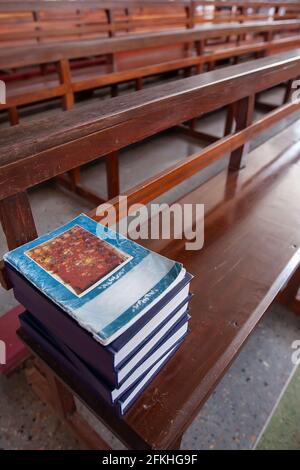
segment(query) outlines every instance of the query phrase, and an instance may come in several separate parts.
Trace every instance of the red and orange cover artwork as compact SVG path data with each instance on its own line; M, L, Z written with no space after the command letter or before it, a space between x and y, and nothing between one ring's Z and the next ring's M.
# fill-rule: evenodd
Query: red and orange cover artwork
M79 226L75 226L58 236L26 252L26 254L45 270L50 274L57 278L64 284L78 295L82 294L88 289L112 272L116 268L128 260L130 256L120 251L83 228Z

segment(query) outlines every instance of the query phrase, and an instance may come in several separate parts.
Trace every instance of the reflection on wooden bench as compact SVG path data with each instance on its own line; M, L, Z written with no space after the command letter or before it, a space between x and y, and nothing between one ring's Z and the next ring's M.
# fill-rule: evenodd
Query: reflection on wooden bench
M299 285L300 243L299 197L300 157L300 141L278 155L257 150L246 163L248 140L300 109L300 100L283 105L257 121L252 120L255 94L300 75L300 50L258 60L152 88L133 95L113 99L103 103L100 117L94 104L88 104L79 116L73 109L55 122L42 121L38 130L34 124L0 131L0 214L9 249L35 238L36 230L26 192L32 186L101 156L107 155L144 138L213 110L234 103L236 128L234 132L126 193L129 203L147 203L179 184L226 154L231 153L229 168L182 197L178 203L200 203L206 205L204 249L197 251L185 251L185 240L144 241L145 245L181 262L194 274L191 333L175 359L168 364L124 418L120 419L89 390L85 388L21 331L20 335L36 356L36 365L30 376L30 381L43 398L49 401L76 435L90 448L108 447L78 416L73 394L77 395L130 449L179 449L181 437L215 387L266 310L293 275L298 277L294 285ZM101 221L101 211L93 210L89 215ZM110 201L118 208L118 199ZM247 164L243 171L235 171ZM118 213L120 218L127 214Z

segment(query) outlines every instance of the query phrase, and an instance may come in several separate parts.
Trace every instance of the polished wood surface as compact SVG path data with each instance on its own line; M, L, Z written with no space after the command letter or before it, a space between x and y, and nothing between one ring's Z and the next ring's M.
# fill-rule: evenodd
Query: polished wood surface
M300 165L300 144L298 143L280 155L256 152L256 159L250 159L246 168L238 176L238 188L236 172L228 174L225 170L178 202L183 203L200 203L206 205L205 232L204 248L199 251L184 251L184 241L173 240L166 242L160 251L158 241L146 243L146 246L184 263L185 267L196 276L191 287L195 295L191 305L191 331L181 348L124 418L120 420L96 397L81 385L29 338L22 336L28 346L52 368L64 382L70 386L73 392L131 448L171 449L186 429L229 366L265 311L300 264L300 223L298 210Z

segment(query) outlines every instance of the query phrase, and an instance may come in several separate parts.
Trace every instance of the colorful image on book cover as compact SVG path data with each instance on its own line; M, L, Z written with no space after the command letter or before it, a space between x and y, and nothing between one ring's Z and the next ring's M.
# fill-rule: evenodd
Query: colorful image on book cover
M104 280L118 268L125 263L129 261L132 257L109 244L78 225L76 225L63 233L29 250L24 253L28 256L47 272L78 296L85 294L88 290L93 288L97 284Z

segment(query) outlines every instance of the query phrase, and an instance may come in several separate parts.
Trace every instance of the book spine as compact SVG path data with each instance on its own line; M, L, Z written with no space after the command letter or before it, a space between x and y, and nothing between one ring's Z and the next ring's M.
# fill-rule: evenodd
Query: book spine
M113 387L117 386L116 376L114 366L114 356L112 351L109 347L104 348L88 333L81 328L74 320L69 317L34 287L29 284L23 277L7 264L9 278L13 286L14 294L16 298L38 321L42 322L49 331L72 349L77 350L85 361L89 363L106 382Z
M81 371L74 362L71 362L69 358L61 351L57 345L55 345L49 341L43 336L33 327L26 321L26 314L20 315L20 321L21 325L25 332L41 345L43 349L45 349L56 360L79 380L85 383L90 388L105 401L108 405L112 406L114 404L112 402L111 391L101 382L92 377L82 373L82 369Z
M183 343L187 333L186 333L183 338L178 341L178 342L173 348L172 352L166 352L165 356L165 360L161 363L160 367L150 376L145 384L138 391L132 400L128 404L125 408L122 406L127 396L132 392L134 392L134 389L138 387L138 383L136 384L120 397L116 403L119 416L123 416L136 401L156 377L164 367L174 355Z

